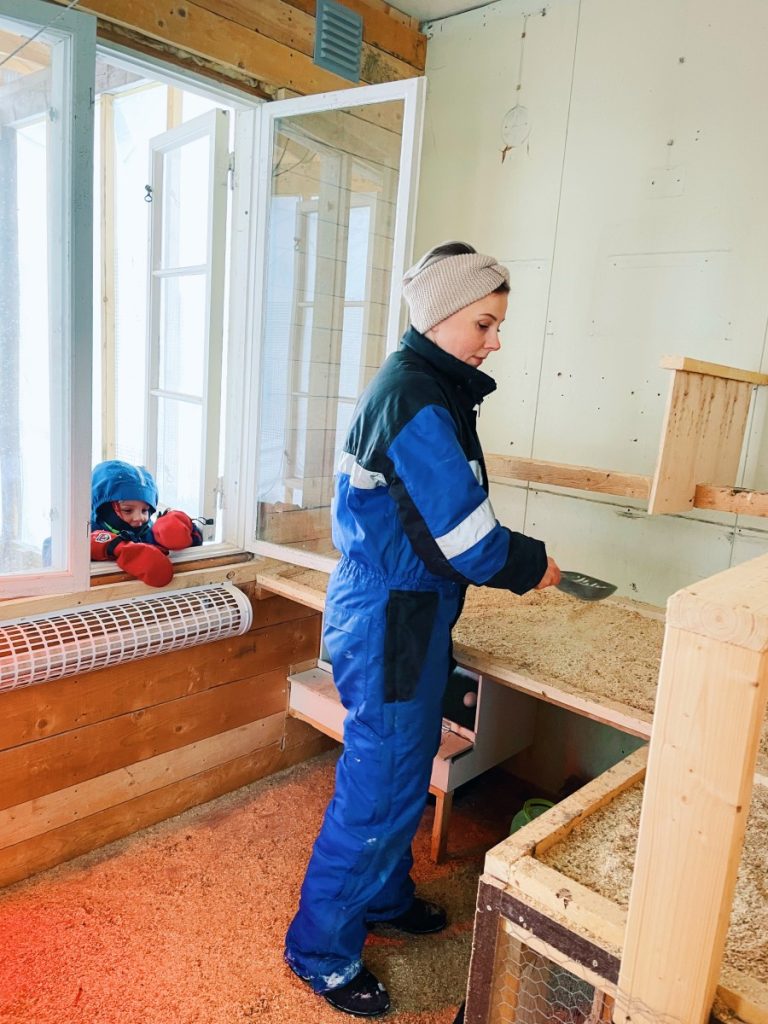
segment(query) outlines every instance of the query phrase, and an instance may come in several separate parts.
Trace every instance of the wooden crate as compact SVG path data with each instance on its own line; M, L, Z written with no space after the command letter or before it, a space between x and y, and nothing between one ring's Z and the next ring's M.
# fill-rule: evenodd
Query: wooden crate
M756 978L739 976L728 963L727 935L752 796L755 764L768 695L768 555L679 591L670 598L647 769L643 748L489 853L480 890L467 1008L469 1024L491 1021L503 1006L502 1018L522 1024L539 1019L499 1001L498 990L509 991L515 957L497 966L498 936L512 929L518 941L539 954L603 994L585 1015L581 1007L549 1005L542 1011L553 1019L597 1021L607 1013L616 1024L705 1023L714 1004L724 1003L750 1024L768 1023L768 970ZM591 816L600 813L644 777L644 789L631 877L627 908L543 862L546 851L562 843ZM751 912L766 913L763 891L752 898ZM591 852L593 863L609 855L605 840ZM766 830L764 821L758 827L761 843Z
M647 750L645 746L489 851L479 886L466 1015L466 1024L544 1024L545 1020L590 1024L612 1020L626 930L629 887L637 838L637 820L627 813L627 804L638 807L646 768ZM734 967L727 947L716 992L714 1020L764 1024L768 1021L768 983ZM595 864L594 875L608 875L609 866L619 867L610 897L583 865ZM748 821L747 841L766 835L764 812ZM745 901L748 883L740 876L735 899ZM756 804L768 805L768 787L758 788ZM617 816L624 820L623 828L611 833ZM755 910L768 916L768 906Z

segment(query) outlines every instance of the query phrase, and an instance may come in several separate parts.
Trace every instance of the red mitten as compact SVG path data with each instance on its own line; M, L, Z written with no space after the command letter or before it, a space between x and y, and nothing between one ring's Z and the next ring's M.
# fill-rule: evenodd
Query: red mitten
M125 572L151 586L162 587L169 583L173 576L173 567L167 555L159 548L153 545L136 542L121 542L114 549L117 563Z
M176 510L168 510L160 515L152 526L152 532L155 539L158 543L169 550L179 550L194 545L194 525L188 515L182 511Z

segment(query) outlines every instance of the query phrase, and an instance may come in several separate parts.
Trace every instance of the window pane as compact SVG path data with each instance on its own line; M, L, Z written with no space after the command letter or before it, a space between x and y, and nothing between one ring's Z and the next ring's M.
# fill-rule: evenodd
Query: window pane
M209 205L209 154L210 146L208 138L201 137L173 150L164 156L163 183L163 224L162 267L167 268L201 265L207 262L207 245L208 225L206 213ZM198 216L189 216L189 210L197 210Z
M192 395L201 396L203 389L204 352L206 329L206 312L205 274L166 278L161 284L161 319L159 385L161 389Z
M201 473L200 456L202 433L201 405L164 398L158 402L158 465L157 480L160 505L184 510L193 518L201 514L199 507L199 495L201 483Z
M115 457L136 464L145 464L146 344L147 289L150 203L145 202L145 186L148 180L149 139L164 129L166 116L165 89L158 85L148 88L146 83L137 83L137 91L113 96L114 194L113 212L114 224L114 302L115 392L113 397L115 421ZM104 452L102 458L110 457L110 452Z
M275 123L267 253L267 272L261 366L258 537L331 552L329 513L335 469L356 399L385 354L401 144L402 100L395 100L358 110L334 110L279 119Z
M62 315L60 298L49 291L50 276L62 273L57 253L62 247L63 180L53 169L64 166L64 137L49 122L50 110L63 117L69 116L69 97L54 94L52 69L53 47L40 36L0 67L0 88L5 95L0 103L0 360L0 574L40 570L46 561L55 570L67 569L65 486L56 473L68 436L64 408L51 389L62 376L67 357L62 340ZM0 17L0 60L35 32ZM57 61L67 61L67 46L58 46Z

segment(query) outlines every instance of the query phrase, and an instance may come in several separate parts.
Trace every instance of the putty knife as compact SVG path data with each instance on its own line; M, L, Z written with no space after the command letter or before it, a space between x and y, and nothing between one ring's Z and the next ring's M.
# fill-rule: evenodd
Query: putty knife
M556 588L569 595L585 601L596 601L604 599L614 593L617 589L616 585L598 579L578 572L562 570L560 583L556 584Z

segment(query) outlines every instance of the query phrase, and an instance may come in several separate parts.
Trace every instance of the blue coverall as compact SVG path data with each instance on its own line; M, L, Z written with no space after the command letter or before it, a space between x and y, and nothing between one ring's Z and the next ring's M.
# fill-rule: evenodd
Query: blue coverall
M439 746L444 689L452 666L451 634L469 583L526 592L540 581L548 565L544 544L499 525L489 502L487 476L475 424L475 408L496 385L485 373L446 353L411 327L397 352L390 355L358 403L340 461L332 512L334 542L342 556L329 581L322 633L346 715L343 752L337 765L335 790L313 850L302 887L300 905L286 937L286 960L319 993L346 985L361 969L367 922L391 919L408 910L413 900L411 843L425 805L433 760Z

